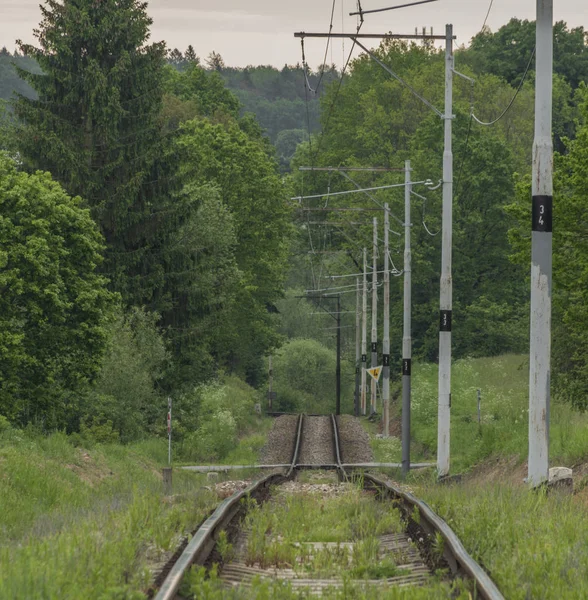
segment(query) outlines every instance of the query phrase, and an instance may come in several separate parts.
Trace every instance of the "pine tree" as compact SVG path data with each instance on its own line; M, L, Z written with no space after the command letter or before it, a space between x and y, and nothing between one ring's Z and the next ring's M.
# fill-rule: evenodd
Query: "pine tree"
M142 304L161 310L166 304L163 288L166 235L177 226L178 209L171 205L170 185L175 182L174 161L170 159L170 135L163 135L160 117L163 93L162 71L164 67L166 52L164 43L147 44L151 22L146 12L146 3L135 0L46 0L42 7L43 19L36 33L39 48L19 42L20 49L39 63L44 74L20 72L38 94L37 100L20 96L15 103L15 111L23 125L19 138L19 149L27 168L49 170L71 195L80 195L90 209L106 240L107 248L104 268L115 288L129 304Z
M199 59L192 45L189 45L185 53L185 60L189 62L193 62L197 64L199 63Z

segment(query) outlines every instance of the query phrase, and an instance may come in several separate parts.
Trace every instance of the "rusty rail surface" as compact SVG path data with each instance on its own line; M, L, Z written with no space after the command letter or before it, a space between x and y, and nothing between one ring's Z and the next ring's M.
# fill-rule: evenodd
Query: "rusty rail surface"
M478 597L488 600L504 600L503 596L488 574L484 570L468 553L459 539L446 522L436 514L426 502L420 500L410 493L399 489L391 483L373 475L365 473L364 478L364 485L375 487L399 503L407 519L411 521L416 509L420 516L418 524L429 535L440 534L444 540L443 555L454 575L466 576L474 581Z
M331 415L336 464L322 465L307 465L297 464L304 423L304 415L299 415L297 424L296 439L292 454L292 459L286 475L275 473L258 480L246 488L220 503L214 512L198 530L172 568L154 599L157 600L172 600L178 592L183 576L192 564L204 564L213 550L219 533L224 529L237 517L242 507L242 499L249 497L257 498L267 494L271 486L280 484L292 478L298 469L309 468L336 469L341 479L348 480L348 475L342 462L337 421L334 415ZM391 483L369 473L363 473L363 486L368 489L376 489L386 497L391 498L397 503L409 525L416 526L431 536L438 534L443 538L443 557L454 575L469 578L474 582L477 597L487 600L504 600L503 596L484 569L470 556L459 539L446 522L437 515L426 503L409 493L398 488ZM418 525L413 519L416 510L419 514Z

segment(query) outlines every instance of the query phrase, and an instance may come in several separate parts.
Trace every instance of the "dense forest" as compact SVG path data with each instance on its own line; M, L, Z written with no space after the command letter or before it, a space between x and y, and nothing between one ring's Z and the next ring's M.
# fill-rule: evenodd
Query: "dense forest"
M365 54L352 61L344 76L331 66L312 71L303 66L232 68L215 52L202 62L192 47L183 52L149 41L150 19L143 4L134 1L66 2L46 7L35 45L19 44L18 53L0 52L0 97L4 99L0 125L0 251L2 290L0 321L0 414L16 425L94 433L107 431L125 442L161 430L166 395L177 400L179 420L198 428L208 416L220 426L232 417L228 407L204 409L202 387L228 374L260 389L266 379L266 357L276 352L278 408L293 409L328 404L334 361L332 320L312 314L321 309L299 297L308 289L326 289L356 282L330 278L360 271L363 246L371 246L371 212L347 214L308 209L375 206L365 195L330 197L329 193L351 188L339 174L300 172L298 166L364 166L401 167L410 158L415 182L441 179L442 121ZM534 23L514 19L495 33L485 29L456 54L456 68L476 81L455 80L454 351L457 358L527 351L530 241L530 165L533 134L534 71L532 67ZM554 331L556 388L561 397L583 408L588 396L588 310L585 296L588 258L583 211L588 176L588 42L586 32L558 23L555 30L554 133L557 146ZM413 212L413 302L415 354L421 360L436 361L440 257L440 192L416 185ZM443 102L443 55L434 46L386 41L374 52L405 81L438 108ZM344 315L345 407L350 408L354 367L354 315ZM392 286L393 356L399 361L402 291L398 278ZM358 184L371 187L402 182L401 173L357 174ZM402 227L402 192L374 192L377 202L389 202ZM472 109L483 122L498 118L516 93L516 101L492 128L472 122ZM391 259L401 269L403 247L394 235ZM343 295L344 311L355 312L355 294ZM290 197L323 194L319 200L291 202Z

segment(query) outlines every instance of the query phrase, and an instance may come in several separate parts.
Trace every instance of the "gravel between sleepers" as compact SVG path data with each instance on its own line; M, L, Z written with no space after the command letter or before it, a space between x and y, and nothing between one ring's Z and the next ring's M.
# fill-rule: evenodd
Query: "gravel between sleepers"
M374 458L370 442L369 434L366 432L359 419L349 415L343 415L337 418L339 432L341 451L341 458L343 463L360 463L373 462Z
M306 416L304 419L299 460L299 464L309 464L318 465L335 463L331 417L329 416Z
M260 459L261 463L266 464L289 464L291 461L296 438L296 428L298 419L297 415L284 415L276 418L268 436L266 445L262 449Z

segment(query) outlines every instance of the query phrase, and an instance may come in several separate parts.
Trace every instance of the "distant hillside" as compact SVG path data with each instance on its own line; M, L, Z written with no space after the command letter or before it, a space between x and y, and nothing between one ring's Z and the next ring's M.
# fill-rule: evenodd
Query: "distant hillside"
M305 80L304 71L301 65L287 66L280 70L270 66L252 66L244 68L226 67L220 56L213 53L202 67L208 70L216 70L222 77L227 87L232 91L242 104L242 112L253 113L275 147L281 170L286 172L297 145L307 136L308 128L312 132L318 131L320 118L320 105L319 98L328 84L339 77L339 73L333 68L326 69L321 79L319 72L308 72L308 81L311 89L305 89ZM12 55L5 47L0 52L0 100L9 100L16 92L32 98L34 92L30 86L18 76L17 68L40 72L38 65L34 60L16 53ZM168 62L179 70L183 70L189 62L200 62L190 47L184 54L176 50L169 53ZM312 91L318 87L318 94Z
M280 70L271 66L250 66L243 68L227 67L219 54L212 52L206 60L203 68L217 71L223 78L227 86L237 97L242 105L242 111L253 113L275 147L283 170L287 170L297 144L307 136L307 131L316 132L320 129L320 97L331 82L338 79L341 74L333 67L327 67L321 77L320 70L307 73L309 89L305 84L304 70L300 64L293 66L286 65ZM169 53L169 62L181 71L190 62L194 61L201 62L191 46L184 54L176 49Z
M15 92L31 97L35 94L30 86L19 77L16 67L36 72L41 72L36 62L31 59L18 54L19 53L11 54L5 47L0 50L0 99L5 100L9 100Z

